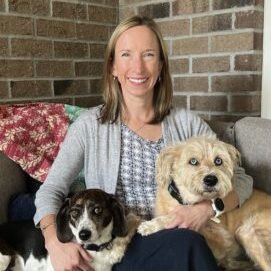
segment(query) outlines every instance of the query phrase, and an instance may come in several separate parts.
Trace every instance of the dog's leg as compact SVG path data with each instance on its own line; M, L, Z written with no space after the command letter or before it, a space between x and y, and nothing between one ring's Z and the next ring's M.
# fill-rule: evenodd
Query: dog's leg
M6 270L11 260L11 256L5 255L4 255L0 253L0 271L2 271Z
M162 230L166 228L166 226L171 219L171 217L170 215L167 215L163 216L159 216L151 220L142 222L139 226L138 228L138 232L143 236L146 236L156 232Z
M271 212L267 209L251 217L244 222L241 227L238 228L236 235L237 240L241 243L245 250L248 256L253 260L257 267L264 271L271 271L271 221L269 217L271 215L267 212Z

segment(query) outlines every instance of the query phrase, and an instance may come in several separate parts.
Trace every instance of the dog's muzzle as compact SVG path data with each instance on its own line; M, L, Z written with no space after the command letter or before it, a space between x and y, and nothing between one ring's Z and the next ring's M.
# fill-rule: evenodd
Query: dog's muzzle
M209 175L205 176L203 180L205 185L208 187L213 187L217 184L218 180L216 176L214 175Z
M90 239L91 235L91 231L87 230L88 229L83 229L84 230L80 230L79 234L79 238L83 241L86 241Z

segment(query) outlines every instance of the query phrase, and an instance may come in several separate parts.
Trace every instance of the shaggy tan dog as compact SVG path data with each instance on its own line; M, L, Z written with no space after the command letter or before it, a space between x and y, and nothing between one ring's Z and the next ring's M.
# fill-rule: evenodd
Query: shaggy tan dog
M233 189L233 175L235 166L239 163L240 155L238 151L232 146L213 138L199 137L190 139L185 142L163 149L158 158L157 163L157 178L158 184L156 202L155 218L153 220L144 222L140 225L138 231L143 235L148 235L164 228L167 223L173 219L168 213L180 203L170 194L168 190L170 182L174 181L180 197L184 204L195 204L206 199L211 200L217 198L223 198ZM219 217L220 223L210 220L200 231L205 237L217 260L220 266L231 269L243 268L248 271L254 266L265 271L271 271L271 196L259 191L254 190L251 198L244 203L242 207L223 214Z

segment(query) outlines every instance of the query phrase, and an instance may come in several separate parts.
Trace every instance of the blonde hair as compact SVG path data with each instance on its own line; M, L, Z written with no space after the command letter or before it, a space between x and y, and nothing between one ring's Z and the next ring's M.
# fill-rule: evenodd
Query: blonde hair
M172 98L173 94L172 85L169 69L168 57L162 35L156 23L150 18L138 16L133 16L121 22L114 31L108 43L105 56L103 75L103 95L104 103L101 109L100 119L102 123L108 122L114 123L120 116L122 106L125 106L119 82L114 77L112 73L112 67L114 60L116 43L121 34L132 27L139 26L146 26L153 31L157 39L159 45L161 66L162 66L160 76L154 87L153 105L154 109L154 117L150 123L158 123L162 121L167 114L169 114L172 103Z

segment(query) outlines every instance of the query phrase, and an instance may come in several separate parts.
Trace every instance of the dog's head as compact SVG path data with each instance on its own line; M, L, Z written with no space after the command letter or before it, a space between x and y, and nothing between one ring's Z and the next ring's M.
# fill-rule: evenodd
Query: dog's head
M160 152L157 161L157 176L158 186L163 189L167 189L168 186L171 179L173 179L182 196L184 201L188 203L193 203L205 199L212 199L218 197L223 197L229 193L232 189L232 180L234 168L240 161L240 155L237 149L231 145L225 143L214 138L202 137L195 137L181 143L167 147Z
M75 239L78 243L86 245L91 244L98 244L109 241L114 236L125 236L127 233L127 223L124 208L114 196L98 189L87 189L89 190L82 191L67 199L62 206L59 211L56 218L57 234L58 239L62 242L68 242Z

